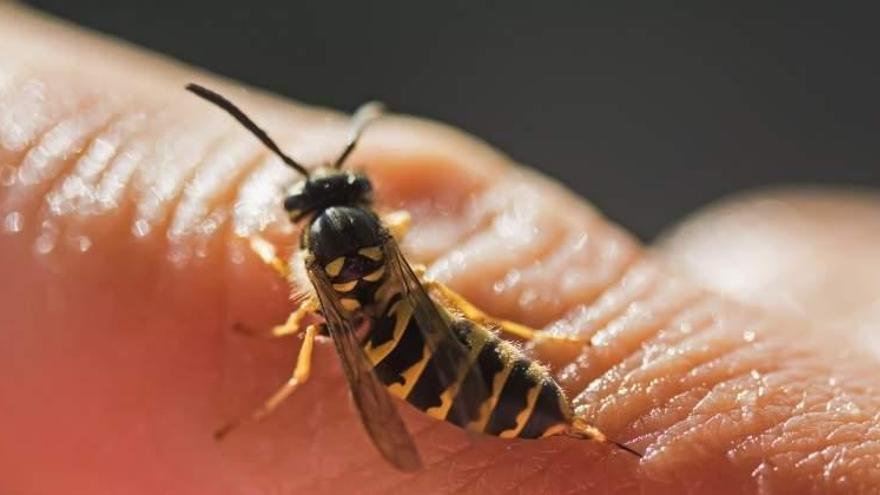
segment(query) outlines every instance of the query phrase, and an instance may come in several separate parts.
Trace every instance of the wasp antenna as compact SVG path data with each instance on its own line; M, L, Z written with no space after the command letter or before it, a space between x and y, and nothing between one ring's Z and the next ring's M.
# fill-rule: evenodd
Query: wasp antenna
M270 138L266 132L255 123L239 108L229 100L214 91L193 83L186 84L187 90L225 110L228 113L260 140L264 145L275 153L286 164L308 178L309 174L308 170L283 152L275 142Z
M348 141L343 151L334 164L334 168L339 169L355 148L359 139L367 126L381 116L385 112L385 107L381 102L373 101L362 105L357 109L352 118Z

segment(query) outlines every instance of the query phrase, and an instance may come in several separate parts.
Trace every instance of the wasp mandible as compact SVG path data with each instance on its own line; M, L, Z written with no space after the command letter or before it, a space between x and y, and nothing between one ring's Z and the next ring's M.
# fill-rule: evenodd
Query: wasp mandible
M194 83L185 88L229 113L287 165L304 177L289 190L283 206L292 222L305 224L298 248L289 262L278 257L272 244L255 237L250 244L265 262L298 288L312 287L302 304L272 334L289 335L304 332L304 340L291 378L246 420L260 420L308 380L315 337L325 333L332 338L363 425L378 451L399 470L412 471L422 468L420 455L398 412L392 394L433 417L469 430L505 438L538 438L560 435L606 441L604 434L573 415L564 393L547 369L524 355L515 345L497 336L504 332L521 339L555 338L513 322L490 318L447 287L426 277L423 270L409 265L395 240L404 236L409 217L401 211L381 218L372 207L372 184L367 176L342 168L367 126L381 114L381 104L368 103L355 112L347 145L333 164L311 171L290 157L236 105L217 93ZM221 437L243 421L237 419L217 431ZM628 447L612 442L632 454L641 455ZM319 323L303 325L307 317Z

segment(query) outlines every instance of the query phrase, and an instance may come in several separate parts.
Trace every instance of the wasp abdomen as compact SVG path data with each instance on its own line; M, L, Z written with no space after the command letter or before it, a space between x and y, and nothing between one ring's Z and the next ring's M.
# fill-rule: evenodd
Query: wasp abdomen
M465 392L454 387L442 387L429 350L405 300L395 295L379 318L374 320L372 329L364 342L364 350L374 367L374 372L392 393L435 418L447 421L463 428L505 438L537 438L559 433L570 423L571 415L563 393L546 369L525 357L519 349L470 320L456 319L453 326L461 341L470 351L470 360L459 363L458 375L463 383L479 376L483 382L480 397L471 396L472 388Z
M569 422L571 414L563 392L546 369L534 361L528 359L512 344L492 335L485 348L492 348L502 359L504 367L493 376L493 397L491 410L484 419L482 432L504 438L537 438L560 432Z

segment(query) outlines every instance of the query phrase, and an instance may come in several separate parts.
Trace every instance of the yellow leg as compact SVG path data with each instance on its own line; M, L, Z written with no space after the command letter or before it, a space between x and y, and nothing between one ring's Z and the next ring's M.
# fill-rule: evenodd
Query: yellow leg
M460 311L466 318L484 325L490 328L496 328L507 334L526 341L556 341L568 343L579 342L579 340L557 335L551 334L541 330L537 330L521 324L507 320L491 317L474 306L462 296L445 285L437 281L423 279L422 283L426 289L435 291L453 307ZM423 272L424 268L420 267L416 273Z
M312 297L308 297L289 317L284 324L273 327L271 335L275 337L280 337L293 335L302 330L301 321L307 316L311 315L318 309L318 305Z
M318 329L317 325L310 325L306 328L303 344L300 350L295 368L291 376L284 385L275 392L262 406L246 417L233 420L215 432L215 438L221 439L233 430L245 423L260 421L269 415L301 385L308 380L310 373L313 348Z
M411 216L406 210L398 210L382 216L382 222L389 230L394 238L399 242L407 233L411 225Z
M278 275L286 280L289 279L291 271L287 262L283 259L278 257L274 246L267 240L259 236L254 236L250 238L250 247L260 258L263 262L270 266ZM311 296L301 304L299 308L290 315L286 323L274 327L271 332L271 336L280 337L292 335L297 333L302 330L301 325L301 321L308 315L313 313L317 310L318 306L313 298ZM253 335L255 332L240 326L235 327L244 333Z
M275 247L271 243L259 236L250 237L250 247L261 259L265 263L275 270L279 275L286 280L289 278L291 271L287 262L279 257L277 255Z
M318 309L318 304L312 297L308 297L295 311L291 313L284 324L274 326L267 336L261 332L240 324L236 324L234 329L239 332L246 335L255 337L259 336L278 337L284 337L294 335L302 331L302 320L308 316L315 313Z

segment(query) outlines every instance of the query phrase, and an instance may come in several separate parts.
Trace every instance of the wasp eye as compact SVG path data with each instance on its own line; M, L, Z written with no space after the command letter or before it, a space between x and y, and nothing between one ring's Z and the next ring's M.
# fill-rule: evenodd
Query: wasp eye
M353 188L359 196L364 198L368 198L372 192L372 186L370 180L363 176L355 176L351 181Z
M285 210L289 212L299 211L302 210L305 203L304 199L302 195L292 195L285 197L283 205Z
M303 211L307 208L310 202L311 195L308 190L307 185L307 181L302 181L293 185L288 191L283 204L286 211L291 212Z

